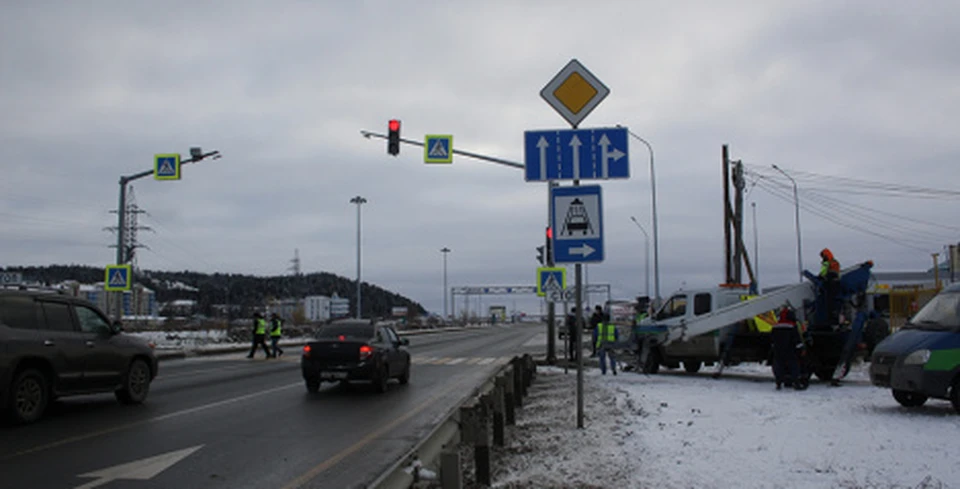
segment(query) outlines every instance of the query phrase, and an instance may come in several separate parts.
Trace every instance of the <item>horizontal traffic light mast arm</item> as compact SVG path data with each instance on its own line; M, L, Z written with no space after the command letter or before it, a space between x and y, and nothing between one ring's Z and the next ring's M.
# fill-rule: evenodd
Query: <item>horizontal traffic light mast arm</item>
M451 153L477 159L515 168L521 169L525 168L524 164L498 158L456 149L452 149ZM388 139L387 135L361 130L361 134L368 139L372 137L383 139ZM401 138L398 141L408 144L423 147L425 143Z

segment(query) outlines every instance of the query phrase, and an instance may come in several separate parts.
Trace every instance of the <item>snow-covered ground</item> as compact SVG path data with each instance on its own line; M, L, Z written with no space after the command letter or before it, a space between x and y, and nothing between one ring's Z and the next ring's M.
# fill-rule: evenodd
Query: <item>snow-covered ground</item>
M670 372L648 376L630 372L601 376L596 367L585 369L585 428L576 429L576 370L542 366L503 449L494 449L493 487L502 488L883 488L942 489L960 487L960 415L955 414L949 402L932 400L919 410L899 407L888 390L871 386L865 365L857 366L840 388L814 382L807 391L775 390L769 367L758 365L729 366L721 379L711 379L712 369L706 368L697 374ZM465 477L467 487L475 486L469 473Z

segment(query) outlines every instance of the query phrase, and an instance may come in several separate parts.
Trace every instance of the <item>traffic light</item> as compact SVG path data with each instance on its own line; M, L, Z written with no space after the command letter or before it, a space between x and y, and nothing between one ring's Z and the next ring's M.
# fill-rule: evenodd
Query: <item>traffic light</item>
M548 226L546 229L546 259L547 265L553 266L553 258L552 241L553 237L552 228Z
M538 254L537 258L541 265L545 265L545 246L540 246L536 248L538 252Z
M399 120L394 119L389 121L388 126L388 153L395 156L399 154L400 146L400 132L401 124Z

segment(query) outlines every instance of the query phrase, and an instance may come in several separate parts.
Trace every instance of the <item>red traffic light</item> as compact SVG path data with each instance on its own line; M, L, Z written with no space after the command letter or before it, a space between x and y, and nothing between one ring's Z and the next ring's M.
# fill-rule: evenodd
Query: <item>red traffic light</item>
M399 131L400 129L400 121L395 119L389 121L388 126L389 131Z
M547 239L552 239L553 237L552 229L551 227L547 227L546 230L546 235Z

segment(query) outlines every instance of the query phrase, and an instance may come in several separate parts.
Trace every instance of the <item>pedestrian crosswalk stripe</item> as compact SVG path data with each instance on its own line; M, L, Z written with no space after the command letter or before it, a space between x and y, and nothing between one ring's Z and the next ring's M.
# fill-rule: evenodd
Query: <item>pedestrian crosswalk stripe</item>
M461 363L467 360L466 358L453 358L446 362L446 364L451 365L453 365Z
M491 357L489 358L483 358L480 362L479 364L482 365L487 365L497 360L497 358Z

